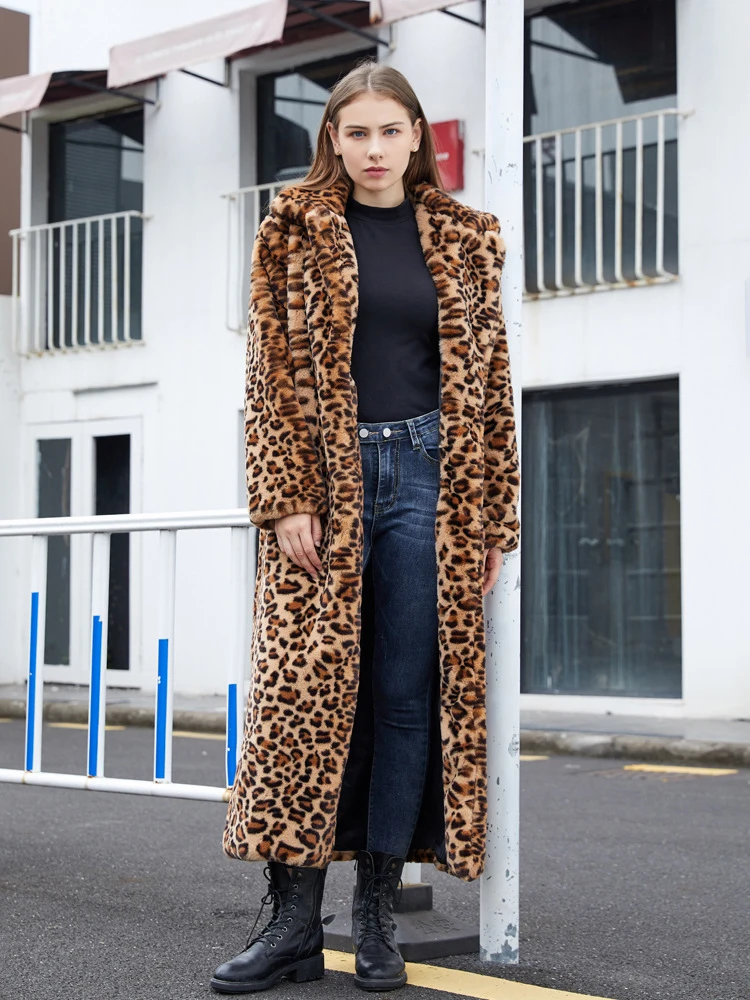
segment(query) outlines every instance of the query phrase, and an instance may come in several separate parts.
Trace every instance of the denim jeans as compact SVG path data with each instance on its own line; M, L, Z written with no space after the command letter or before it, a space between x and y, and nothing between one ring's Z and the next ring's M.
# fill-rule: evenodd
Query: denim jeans
M372 677L374 720L374 750L369 799L368 849L404 858L407 853L419 814L428 763L432 691L438 675L437 570L435 544L435 529L439 479L439 409L404 421L358 424L364 483L364 539L363 572L371 559L374 596L374 643Z

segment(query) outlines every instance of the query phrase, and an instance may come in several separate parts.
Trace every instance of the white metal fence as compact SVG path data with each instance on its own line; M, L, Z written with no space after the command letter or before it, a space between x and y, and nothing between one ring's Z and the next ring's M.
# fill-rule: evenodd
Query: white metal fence
M0 782L6 782L208 800L225 800L234 779L244 720L244 673L248 650L248 609L253 603L254 574L248 575L248 559L253 563L256 533L251 531L247 512L239 510L144 515L138 514L0 521L0 537L32 537L32 554L28 638L29 655L24 769L0 769ZM172 782L172 720L173 714L176 548L178 531L221 528L231 530L231 591L233 603L229 610L231 643L227 672L226 762L224 782L216 787ZM159 531L160 543L159 633L153 637L154 676L156 680L153 781L106 777L104 772L106 689L104 662L107 648L110 538L113 533ZM75 533L92 534L89 715L87 766L85 775L41 771L45 608L47 569L47 541L50 535L67 535Z
M226 324L229 329L244 334L246 330L250 277L250 270L253 242L256 232L273 199L287 181L245 187L223 196L227 202L227 228L228 250Z
M674 108L525 137L524 142L526 296L532 298L669 281L677 277L677 136L680 113Z
M13 331L15 350L24 356L123 346L141 341L142 238L144 215L136 210L33 226L12 231L12 261Z

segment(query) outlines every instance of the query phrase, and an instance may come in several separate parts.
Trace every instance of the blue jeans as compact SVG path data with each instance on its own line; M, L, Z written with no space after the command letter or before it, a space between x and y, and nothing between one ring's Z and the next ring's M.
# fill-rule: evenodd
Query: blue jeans
M432 692L439 673L435 531L439 478L439 409L404 421L358 424L364 482L364 539L363 572L371 559L374 600L374 645L372 667L372 692L374 719L374 752L369 795L368 849L405 858L418 818L428 765Z

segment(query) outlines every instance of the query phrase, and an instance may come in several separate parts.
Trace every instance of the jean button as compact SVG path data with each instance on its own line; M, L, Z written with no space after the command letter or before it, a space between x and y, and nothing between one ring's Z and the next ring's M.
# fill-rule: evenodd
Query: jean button
M360 437L362 438L366 438L369 434L369 432L367 428L360 428L359 433Z
M388 439L391 435L391 430L389 427L385 427L383 431L383 436Z

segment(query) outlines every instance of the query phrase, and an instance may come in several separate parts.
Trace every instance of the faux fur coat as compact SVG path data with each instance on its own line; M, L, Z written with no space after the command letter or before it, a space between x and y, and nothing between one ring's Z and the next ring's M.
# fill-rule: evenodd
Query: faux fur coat
M228 856L315 867L353 857L365 844L372 732L368 725L371 594L363 571L363 493L356 392L349 368L358 302L358 271L352 237L344 216L348 187L343 181L322 192L290 187L278 194L258 232L253 250L246 363L246 466L250 520L261 530L251 646L251 687L243 745L230 800L223 844ZM496 217L468 208L425 182L411 191L423 252L438 293L441 370L440 429L440 482L435 534L438 569L439 668L430 763L421 813L407 860L428 862L468 881L480 875L484 864L486 817L485 642L482 587L485 544L509 552L518 545L518 464L507 343L499 300L504 250ZM293 513L320 514L324 535L318 552L324 569L315 581L280 551L273 527L274 519ZM352 734L359 689L358 730Z

